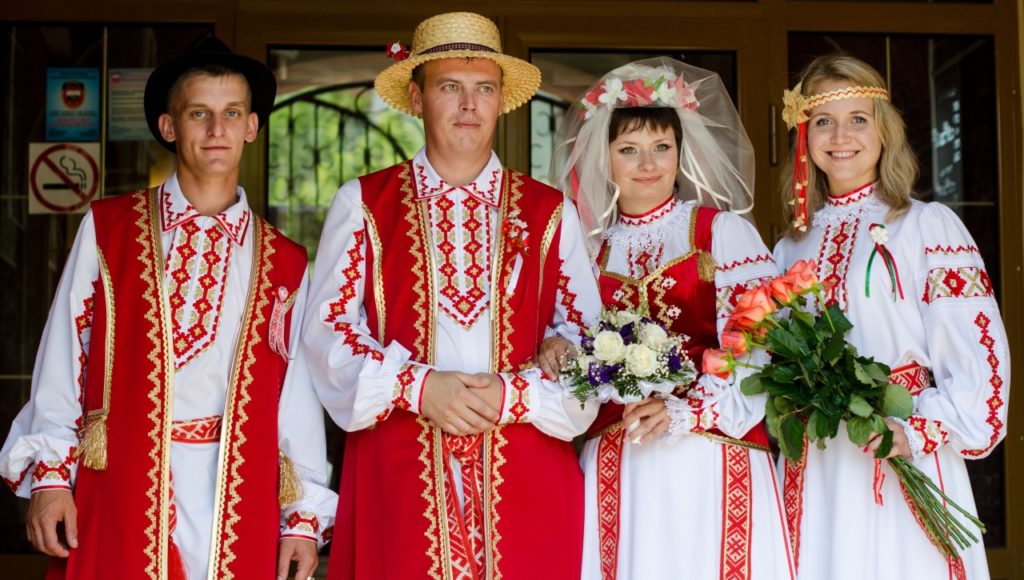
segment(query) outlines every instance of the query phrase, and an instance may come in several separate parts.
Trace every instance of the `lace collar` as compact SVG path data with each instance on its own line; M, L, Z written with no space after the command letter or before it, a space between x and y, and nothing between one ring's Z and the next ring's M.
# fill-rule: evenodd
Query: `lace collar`
M610 227L605 234L605 238L613 245L637 252L643 252L662 244L669 233L680 229L687 230L690 210L694 205L695 201L681 202L672 197L663 204L640 216L621 214L618 223Z
M871 183L839 196L829 196L826 201L826 205L814 213L813 220L813 226L826 225L833 225L855 219L867 211L885 210L886 206L874 195L877 182Z

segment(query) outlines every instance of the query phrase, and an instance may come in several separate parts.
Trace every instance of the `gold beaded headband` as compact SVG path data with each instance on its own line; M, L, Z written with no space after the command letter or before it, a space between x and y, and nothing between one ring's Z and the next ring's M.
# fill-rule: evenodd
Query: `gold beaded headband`
M862 86L848 87L807 96L802 95L799 82L793 89L784 91L782 118L790 129L797 129L797 140L796 161L794 165L793 187L794 195L790 203L797 206L794 215L793 228L802 232L806 231L808 214L807 207L807 188L809 175L806 128L810 111L819 106L834 101L852 98L872 98L890 101L888 90L880 87Z

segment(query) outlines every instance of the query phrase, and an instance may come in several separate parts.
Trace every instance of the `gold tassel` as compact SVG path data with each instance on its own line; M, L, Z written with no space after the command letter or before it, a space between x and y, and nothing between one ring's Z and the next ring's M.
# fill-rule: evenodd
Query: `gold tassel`
M716 265L713 256L708 252L701 250L698 256L698 275L701 280L707 282L713 282L715 278Z
M105 470L107 466L107 438L106 411L91 416L87 416L78 451L78 455L81 459L81 464L88 468L99 471Z
M302 495L302 485L293 463L284 453L279 451L279 503L282 507L293 503L299 500Z

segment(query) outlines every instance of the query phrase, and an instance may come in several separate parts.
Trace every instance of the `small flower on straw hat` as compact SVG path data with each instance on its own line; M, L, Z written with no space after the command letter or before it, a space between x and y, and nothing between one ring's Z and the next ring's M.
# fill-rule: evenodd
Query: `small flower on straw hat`
M414 116L408 93L413 70L419 65L434 60L449 58L485 58L495 61L503 70L504 113L515 109L528 101L540 87L541 73L537 67L525 61L502 53L500 35L496 26L491 20L478 14L466 12L455 12L434 16L420 23L414 32L410 56L391 65L377 76L374 84L377 92L385 102L395 109Z

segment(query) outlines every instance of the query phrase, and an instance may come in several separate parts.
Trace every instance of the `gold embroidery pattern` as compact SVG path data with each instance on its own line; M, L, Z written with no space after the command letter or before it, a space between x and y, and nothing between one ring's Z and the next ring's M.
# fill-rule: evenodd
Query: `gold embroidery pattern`
M420 495L427 503L427 510L422 513L427 520L427 530L424 534L430 543L427 553L428 560L433 563L427 573L435 580L442 580L439 572L440 564L440 558L437 552L437 518L438 508L434 488L435 484L430 475L434 471L430 457L430 439L433 429L422 416L418 416L415 421L421 425L420 436L416 440L423 448L420 452L420 461L423 465L423 469L420 473L420 479L423 483L423 491Z
M410 177L410 162L402 165L399 176L401 182L402 204L406 210L403 217L412 227L407 231L410 239L409 252L415 262L412 273L421 277L419 283L412 284L412 289L416 296L412 307L419 317L412 323L419 336L427 338L427 344L414 354L416 359L432 365L434 356L435 335L434 320L428 313L428 307L432 312L436 305L434 295L432 251L426 251L424 244L429 238L425 213L425 201L417 205L415 192ZM424 281L429 289L424 291ZM384 340L383 334L378 340Z
M170 348L166 325L167 315L164 308L165 298L160 273L163 268L158 234L159 212L155 199L158 190L154 189L149 192L138 192L133 209L139 214L135 224L141 230L136 240L142 248L138 255L142 265L141 279L150 285L150 291L143 294L143 300L148 304L143 317L149 325L145 336L151 345L147 359L153 366L146 378L150 386L147 398L154 404L147 417L153 427L146 433L151 445L148 457L152 464L147 471L150 487L145 494L150 503L145 515L150 522L144 531L148 539L145 553L149 560L144 573L151 579L166 578L167 544L169 537L169 510L165 508L169 501L169 461L167 445L170 431L170 417L165 403L172 397L169 354Z
M501 538L497 528L500 517L497 507L502 499L498 488L505 481L499 470L506 464L506 459L502 452L503 447L508 443L503 433L504 426L499 426L485 435L484 451L485 470L490 474L489 485L485 487L485 503L488 507L489 517L486 527L487 539L487 577L493 580L500 580L502 576L499 566L502 554L498 548Z
M103 398L102 408L100 412L92 411L88 415L99 414L106 415L109 408L114 356L115 316L115 310L113 286L108 265L101 249L97 248L100 271L100 277L104 289L107 320L107 330L104 345L105 358L104 371Z
M225 437L221 449L230 448L230 465L229 484L225 488L223 479L218 491L229 496L226 509L227 519L222 530L215 528L215 542L223 542L223 546L216 552L223 552L223 558L220 563L220 579L231 580L235 574L228 568L237 557L230 546L238 539L235 527L241 519L236 510L240 499L237 489L243 482L238 472L246 460L241 450L247 439L242 429L248 418L245 408L251 400L250 386L254 380L251 368L255 361L255 348L262 340L262 336L256 331L264 322L264 309L268 305L271 285L270 275L273 265L271 258L275 251L272 243L277 235L261 220L257 220L252 269L247 303L249 307L242 325L246 333L244 347L236 352L232 379L229 383L228 403L225 407L223 430ZM233 400L236 393L239 398L236 408ZM218 478L225 475L219 470Z
M363 210L373 254L372 270L374 285L374 297L377 307L378 329L376 338L383 344L386 325L386 311L383 281L383 271L381 266L382 256L382 244L374 217L365 204L363 204Z
M542 270L544 262L547 258L550 247L553 241L554 234L562 219L562 215L564 208L564 202L563 200L552 214L546 227L545 228L542 240L541 253L539 257Z
M514 330L511 323L511 312L508 306L508 297L504 289L511 275L515 263L504 265L507 240L502 236L497 236L491 279L495 281L492 288L493 293L491 322L492 330L492 359L491 372L497 372L511 368L510 360L512 347L511 336ZM522 195L519 189L521 182L521 176L513 171L507 171L502 185L506 190L501 197L501 205L498 216L498 224L504 223L505 215L513 214L520 210L519 201Z

